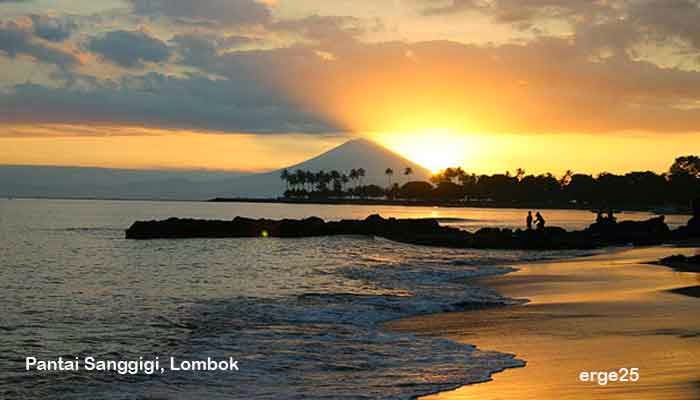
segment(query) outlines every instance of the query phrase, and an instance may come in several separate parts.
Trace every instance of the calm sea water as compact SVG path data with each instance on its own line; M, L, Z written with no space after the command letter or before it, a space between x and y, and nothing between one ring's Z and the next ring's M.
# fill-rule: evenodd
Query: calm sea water
M522 364L509 355L483 351L443 339L382 332L380 322L413 315L513 303L494 292L467 284L467 277L500 273L523 261L572 256L581 252L545 252L448 250L410 246L376 238L359 237L153 241L141 242L124 240L124 230L135 220L171 217L230 218L237 216L280 218L316 215L326 219L363 218L373 213L397 217L430 217L471 230L486 226L521 226L523 210L506 210L294 205L42 200L0 200L0 398L103 399L378 399L402 399L487 379L493 371ZM169 373L150 376L87 372L41 373L24 371L24 357L48 359L92 356L109 360L175 357L192 360L233 357L239 361L240 372ZM581 229L595 216L583 211L546 211L549 224ZM630 212L620 219L642 219L650 215ZM669 218L673 225L685 223L686 217Z

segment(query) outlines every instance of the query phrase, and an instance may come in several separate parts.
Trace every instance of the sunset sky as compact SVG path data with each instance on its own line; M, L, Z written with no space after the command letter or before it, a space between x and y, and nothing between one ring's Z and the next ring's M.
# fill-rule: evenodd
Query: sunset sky
M700 152L700 1L688 0L183 0L0 0L0 164L63 165L135 168L165 168L263 171L296 163L358 136L372 139L431 169L460 165L469 171L492 173L524 167L528 172L666 170L676 156Z

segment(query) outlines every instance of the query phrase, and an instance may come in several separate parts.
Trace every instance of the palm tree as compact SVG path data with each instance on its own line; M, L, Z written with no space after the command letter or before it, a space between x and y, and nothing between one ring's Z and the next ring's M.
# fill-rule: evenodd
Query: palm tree
M453 182L453 179L457 177L457 171L455 168L449 167L447 168L446 168L443 174L446 181L451 182Z
M414 172L412 168L410 167L406 167L404 170L404 175L407 177L413 174Z
M306 183L308 184L307 191L311 193L314 190L314 186L317 181L317 179L316 174L311 171L307 171L305 172L306 178Z
M298 181L296 174L292 173L289 177L289 185L291 186L292 190L294 193L299 182Z
M317 177L315 173L311 171L307 171L307 180L309 184L309 191L312 192L313 192L314 186L317 182Z
M357 170L358 176L359 181L360 179L360 186L364 186L363 179L366 175L366 171L364 168L360 168Z
M570 183L574 173L572 170L567 170L563 176L560 180L560 184L562 187L566 186Z
M386 176L387 174L389 184L389 188L391 188L392 184L392 177L394 173L393 169L391 168L387 168L385 171Z
M299 184L304 189L307 181L307 177L306 173L302 170L297 170L295 173L298 186Z
M358 170L353 168L349 173L349 179L353 181L353 182L358 180L359 178Z
M284 182L285 182L287 191L288 191L290 187L290 183L289 181L290 175L288 170L286 169L285 169L281 172L280 177Z
M341 190L340 177L340 173L336 170L332 170L329 175L329 177L332 183L332 188L334 192L337 192Z
M312 188L315 191L320 191L320 187L322 179L322 175L323 171L321 171L313 174L313 180L314 184Z
M320 192L324 192L326 188L328 178L328 174L325 171L321 170L316 175L316 180L317 190Z
M340 180L341 178L341 192L343 192L345 191L345 187L350 181L350 179L347 174L342 174ZM344 195L343 196L344 198Z
M462 181L466 175L466 172L461 168L463 167L457 167L455 170L455 177L458 181Z

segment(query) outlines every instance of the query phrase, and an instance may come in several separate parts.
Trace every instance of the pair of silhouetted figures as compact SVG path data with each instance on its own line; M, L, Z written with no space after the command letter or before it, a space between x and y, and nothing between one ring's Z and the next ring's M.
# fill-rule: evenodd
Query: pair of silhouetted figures
M537 230L540 231L544 230L545 226L545 220L539 211L538 211L533 219L532 211L529 211L526 219L527 229L532 231L533 227L533 221L536 226Z
M604 215L602 210L599 210L597 214L596 222L600 224L609 223L613 223L613 224L617 222L617 220L612 209L608 209L607 211L607 215Z

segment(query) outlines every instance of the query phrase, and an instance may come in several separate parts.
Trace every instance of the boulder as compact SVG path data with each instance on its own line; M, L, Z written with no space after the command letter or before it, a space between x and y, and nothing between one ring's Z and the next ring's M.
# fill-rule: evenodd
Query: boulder
M700 272L700 255L689 257L681 255L676 255L664 258L659 261L658 264L670 267L682 272Z
M674 239L679 240L684 240L691 239L700 238L700 199L696 199L692 205L692 210L693 214L686 225L679 228L673 232Z
M670 230L666 224L664 215L643 221L631 221L595 223L590 226L587 230L594 240L603 242L609 245L622 245L626 244L645 245L658 244L668 239L670 235Z

